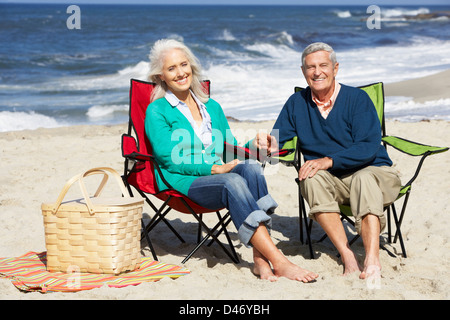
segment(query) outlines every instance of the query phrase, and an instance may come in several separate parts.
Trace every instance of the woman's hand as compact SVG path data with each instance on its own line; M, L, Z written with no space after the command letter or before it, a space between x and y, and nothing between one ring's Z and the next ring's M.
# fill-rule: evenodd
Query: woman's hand
M304 180L309 177L313 177L319 170L326 170L332 167L333 163L333 162L332 158L327 157L323 157L325 158L322 158L306 161L300 169L299 172L298 177L300 181Z
M227 173L231 171L236 165L240 163L240 160L238 159L234 159L234 160L225 164L221 165L213 165L211 169L211 174L218 174Z
M278 144L275 138L276 137L271 136L271 135L264 132L259 132L253 141L253 146L257 149L267 150L268 155L269 154L273 152L278 151Z

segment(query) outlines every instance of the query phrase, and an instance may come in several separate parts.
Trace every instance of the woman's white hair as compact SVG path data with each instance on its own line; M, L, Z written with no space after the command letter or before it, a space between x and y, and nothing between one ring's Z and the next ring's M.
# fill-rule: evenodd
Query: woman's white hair
M150 72L148 76L149 81L156 83L156 85L152 93L151 102L157 99L164 97L166 92L168 89L167 84L159 77L161 76L164 63L165 54L174 49L180 50L184 53L190 64L192 71L192 83L190 88L194 94L201 102L205 103L209 100L208 95L205 91L200 81L201 69L199 61L188 47L182 42L172 39L163 39L156 41L149 54L150 64Z
M332 61L333 65L333 66L337 63L336 54L333 48L329 45L325 43L321 42L317 42L311 44L305 48L302 54L302 66L306 65L305 64L305 60L306 56L312 53L319 51L326 51L330 53L330 60Z

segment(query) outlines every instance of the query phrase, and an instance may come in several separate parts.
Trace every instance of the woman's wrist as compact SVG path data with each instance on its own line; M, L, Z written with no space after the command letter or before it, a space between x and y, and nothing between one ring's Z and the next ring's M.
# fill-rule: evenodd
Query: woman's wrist
M214 164L211 168L211 175L217 174L219 173L218 170L220 169L219 166L219 165Z

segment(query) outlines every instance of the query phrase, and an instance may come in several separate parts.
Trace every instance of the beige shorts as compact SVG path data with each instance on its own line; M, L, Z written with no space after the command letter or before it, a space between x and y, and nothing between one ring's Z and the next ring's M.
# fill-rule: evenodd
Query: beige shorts
M316 213L336 212L340 212L339 207L340 204L351 206L352 213L356 220L355 224L357 232L360 233L361 229L361 221L364 216L368 214L373 214L379 217L382 232L386 225L386 219L384 213L384 208L394 202L398 195L401 187L401 183L398 171L392 167L384 166L379 167L373 166L369 166L349 175L339 178L324 170L320 170L311 178L301 181L301 191L310 208L309 217L313 220Z

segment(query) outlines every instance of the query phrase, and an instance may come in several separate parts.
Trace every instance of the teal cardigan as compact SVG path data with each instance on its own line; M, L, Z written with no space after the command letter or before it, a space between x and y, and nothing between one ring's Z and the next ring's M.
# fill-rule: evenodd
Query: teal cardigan
M171 186L187 196L189 188L194 180L201 176L211 175L211 169L214 164L220 164L228 162L235 158L232 154L224 153L224 141L237 146L237 142L231 131L228 122L220 105L211 98L204 104L211 118L213 142L209 147L205 148L199 137L195 133L191 125L187 119L177 108L172 106L165 98L160 98L151 103L147 109L145 121L145 130L153 149L153 154L161 169L163 176ZM155 172L157 184L161 191L168 188L163 182L159 174Z

